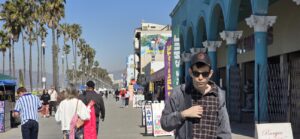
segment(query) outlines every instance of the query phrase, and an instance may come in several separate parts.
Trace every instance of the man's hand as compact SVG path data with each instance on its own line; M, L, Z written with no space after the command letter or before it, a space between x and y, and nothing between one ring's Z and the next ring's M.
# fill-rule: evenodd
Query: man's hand
M186 118L201 118L203 113L203 107L199 105L195 105L197 106L193 106L181 112L181 116L185 119Z
M19 112L13 112L13 117L15 118L19 117Z

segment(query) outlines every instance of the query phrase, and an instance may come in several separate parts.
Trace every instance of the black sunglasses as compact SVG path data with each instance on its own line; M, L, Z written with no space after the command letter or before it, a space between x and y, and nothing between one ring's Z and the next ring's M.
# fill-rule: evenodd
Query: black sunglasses
M204 72L192 71L193 76L195 77L199 77L201 73L202 77L207 78L209 76L210 72Z

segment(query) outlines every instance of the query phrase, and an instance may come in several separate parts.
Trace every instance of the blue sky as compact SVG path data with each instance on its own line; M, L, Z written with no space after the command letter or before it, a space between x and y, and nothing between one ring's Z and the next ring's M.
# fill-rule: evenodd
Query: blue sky
M86 1L78 0L67 0L65 14L65 18L61 22L76 23L82 25L82 36L96 51L96 60L100 61L100 66L107 69L109 71L115 71L125 69L126 56L133 53L133 43L134 29L141 26L141 21L162 24L171 24L171 19L169 15L179 0L90 0ZM49 29L48 33L46 54L47 72L52 72L51 36L51 32ZM21 69L23 64L21 59L22 53L20 40L15 46L16 64L16 69ZM36 48L33 48L33 70L36 70ZM29 60L29 52L26 52L26 59ZM71 54L69 57L69 65L70 65L72 58ZM8 63L8 56L6 57L6 63ZM7 64L5 69L9 69ZM2 62L2 55L0 58ZM61 60L59 59L59 64Z

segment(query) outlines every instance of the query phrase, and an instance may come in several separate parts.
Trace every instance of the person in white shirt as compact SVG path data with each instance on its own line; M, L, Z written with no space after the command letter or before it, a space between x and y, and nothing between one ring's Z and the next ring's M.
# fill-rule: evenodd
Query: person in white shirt
M70 85L66 90L65 94L65 98L59 105L56 113L55 114L55 118L57 122L61 122L61 130L63 131L64 139L66 138L67 139L69 138L70 128L71 121L75 113L76 112L80 119L83 120L89 120L90 118L90 113L88 109L84 103L81 100L77 99L78 95L78 92L73 85Z
M48 90L48 94L50 94L50 98L49 109L49 115L52 116L52 111L56 112L57 108L57 97L58 95L56 91L54 86L52 86L51 89Z

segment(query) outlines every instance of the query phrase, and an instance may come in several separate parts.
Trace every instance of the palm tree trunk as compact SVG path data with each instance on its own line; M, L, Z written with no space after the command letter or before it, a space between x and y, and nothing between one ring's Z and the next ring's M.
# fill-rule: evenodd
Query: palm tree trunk
M66 72L69 68L68 67L68 55L66 53L65 57L66 55Z
M14 40L12 43L12 47L11 45L12 49L12 61L13 69L12 74L13 72L13 77L16 78L15 71L15 60L14 47Z
M31 92L33 90L32 87L33 89L32 82L32 42L29 42L30 46L29 59L29 72L30 86ZM30 32L29 37L31 37L31 33Z
M59 46L59 38L57 33L56 35L56 41L57 55L57 60L58 60ZM57 62L57 74L58 72L57 80L58 82L56 83L60 84L59 75L60 75L59 72L59 65Z
M58 54L57 50L58 50L56 45L55 42L55 30L56 29L52 28L52 44L53 42L52 47L52 58L53 62L52 60L53 64L53 85L54 85L56 90L58 90Z
M77 53L77 42L76 44L77 41L75 39L75 73L77 73L77 55L76 57ZM76 75L76 77L77 77L77 76ZM76 81L76 80L75 79L75 81Z
M22 31L22 38L23 52L23 69L24 75L23 73L24 79L23 77L24 81L24 87L26 83L26 61L25 57L26 59L25 52L25 41L24 34Z
M71 82L75 83L75 65L76 55L75 48L76 46L74 44L74 39L72 42L73 47L72 51L73 49L73 65L72 63L73 67L72 65L73 71L73 75L72 79L73 81Z
M2 51L3 57L3 69L2 73L4 74L5 68L5 53L6 52Z
M10 46L9 48L9 74L11 77L12 73L12 50ZM3 72L3 74L4 74L4 73Z
M44 61L43 53L43 49L45 49L41 47L41 49L39 53L40 53L40 59L41 57L40 63L41 67L40 65L41 69L40 79L43 79L41 78L45 76L44 71L45 73L44 68L43 63L44 65L43 61ZM43 82L41 80L40 85L43 86ZM41 38L41 44L42 42L43 38L42 40Z
M38 89L39 87L40 79L39 81L40 77L40 52L39 48L40 50L39 43L38 36L36 33L35 38L36 38L37 52L37 85L36 83ZM36 23L36 29L38 32L38 27Z

